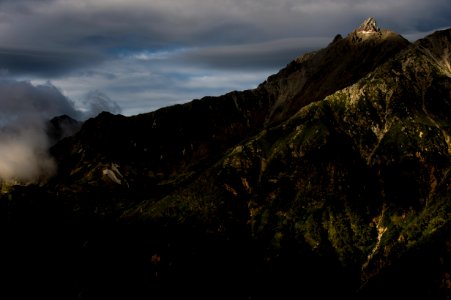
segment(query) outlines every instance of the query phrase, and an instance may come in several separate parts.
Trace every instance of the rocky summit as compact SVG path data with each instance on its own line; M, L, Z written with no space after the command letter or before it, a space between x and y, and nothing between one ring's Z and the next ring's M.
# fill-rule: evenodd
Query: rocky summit
M448 299L451 295L451 29L438 31L412 44L391 30L380 29L373 18L369 18L358 28L344 37L337 35L326 48L300 56L254 89L205 98L130 117L103 113L85 122L73 136L62 135L56 125L63 121L73 128L80 125L64 117L53 121L57 143L50 150L58 165L58 173L44 185L11 186L3 190L0 199L3 234L3 293L11 299L23 299L31 296L49 299L173 299L177 298L218 299Z
M377 25L377 21L372 17L370 17L363 22L357 30L357 32L374 33L380 32L380 30L378 26Z

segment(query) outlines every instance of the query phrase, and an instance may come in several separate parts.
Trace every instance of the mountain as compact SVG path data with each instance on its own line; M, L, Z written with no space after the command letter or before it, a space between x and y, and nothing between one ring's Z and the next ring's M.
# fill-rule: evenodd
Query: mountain
M325 49L302 55L255 89L202 99L131 117L104 113L85 122L77 133L58 142L50 150L58 164L58 174L44 186L16 186L0 197L5 243L7 286L20 298L29 294L61 299L127 299L195 297L205 299L264 299L313 298L381 299L447 299L451 294L450 241L451 99L451 29L439 31L412 44L390 30L381 30L373 18L369 18L358 28L345 37L337 35Z
M67 115L63 115L52 118L47 125L47 129L46 132L52 144L54 144L64 138L73 135L81 129L82 122L76 120Z

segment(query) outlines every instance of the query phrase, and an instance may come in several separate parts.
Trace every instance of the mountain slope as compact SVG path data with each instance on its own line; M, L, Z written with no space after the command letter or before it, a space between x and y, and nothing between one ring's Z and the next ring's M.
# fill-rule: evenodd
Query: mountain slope
M390 294L394 297L408 297L440 298L449 293L448 285L444 284L449 276L450 184L449 119L451 83L449 72L451 30L436 33L414 44L354 84L302 109L291 118L278 126L269 128L228 152L223 159L209 169L194 182L173 192L157 202L144 202L124 215L125 218L161 219L176 218L181 222L202 224L209 231L231 236L246 232L262 245L263 252L253 252L269 270L280 270L268 276L276 283L278 277L305 283L304 289L320 294L318 283L336 287L335 294L346 296L354 289L359 290L358 297L375 299ZM321 260L338 263L337 267L323 266ZM337 273L329 282L321 272ZM258 278L256 290L268 288ZM268 293L283 294L277 286L276 291L269 288ZM301 258L313 257L313 266ZM299 267L296 275L284 273ZM286 287L292 293L296 286ZM315 273L314 268L321 270L320 274ZM211 215L221 217L210 220Z
M267 91L274 100L267 122L271 124L283 121L304 106L313 102L321 100L334 92L354 83L408 45L410 43L399 35L389 30L381 30L376 27L367 28L369 23L376 21L370 17L358 28L343 38L338 34L329 46L316 52L303 55L295 60L277 74L269 78L267 82L259 87Z
M337 36L327 48L300 57L254 90L230 93L220 97L210 97L132 117L104 113L86 122L76 135L62 140L51 149L58 162L60 172L44 187L16 187L0 198L7 236L6 257L12 257L6 269L12 283L34 285L40 294L57 298L100 299L125 298L130 299L192 297L207 299L286 299L296 297L367 299L394 298L445 299L451 295L450 269L450 194L451 30L440 31L412 44L393 32L379 29L373 18L344 38ZM21 279L14 266L18 263L36 274L45 267L44 260L62 291L46 288L47 278Z
M263 129L286 120L307 104L318 101L340 89L349 86L406 47L410 43L400 36L388 30L377 30L363 36L359 28L344 38L337 38L326 48L316 52L305 54L288 65L277 74L270 77L256 89L240 92L234 92L218 97L208 97L185 104L164 108L154 112L126 118L105 113L94 119L88 121L77 135L55 146L51 151L60 163L58 179L66 178L70 183L84 185L87 178L102 178L102 171L115 163L131 188L148 193L158 189L154 186L166 185L170 189L182 181L190 179L192 174L198 174L197 170L213 163L222 156L224 152L238 143L257 134ZM139 181L144 177L146 182Z

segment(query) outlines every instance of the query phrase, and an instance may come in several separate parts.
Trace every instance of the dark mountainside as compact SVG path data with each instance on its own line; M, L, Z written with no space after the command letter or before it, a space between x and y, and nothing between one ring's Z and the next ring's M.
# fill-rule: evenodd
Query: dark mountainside
M131 117L104 113L85 122L75 135L64 138L62 125L74 130L79 124L66 117L53 120L50 132L58 142L50 150L58 164L58 174L44 185L13 186L3 190L0 199L1 225L4 232L2 247L2 299L44 298L49 299L168 299L194 297L200 299L448 299L451 295L451 187L451 29L440 31L412 44L394 32L380 29L371 17L346 37L337 36L326 48L299 57L255 89L202 99Z

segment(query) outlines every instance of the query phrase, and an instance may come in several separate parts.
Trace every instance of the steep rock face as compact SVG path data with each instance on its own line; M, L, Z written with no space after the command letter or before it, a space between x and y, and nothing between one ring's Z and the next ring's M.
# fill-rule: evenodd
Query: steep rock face
M372 16L364 21L356 31L359 32L372 33L376 33L380 32L380 30L375 19Z
M276 124L287 119L305 105L321 100L328 95L347 86L351 85L404 48L410 43L399 35L389 30L379 30L366 34L358 29L342 39L335 39L328 47L313 53L306 54L298 58L277 74L268 78L266 82L258 88L267 91L272 101L270 112L267 118L267 124ZM365 21L360 28L367 26Z

